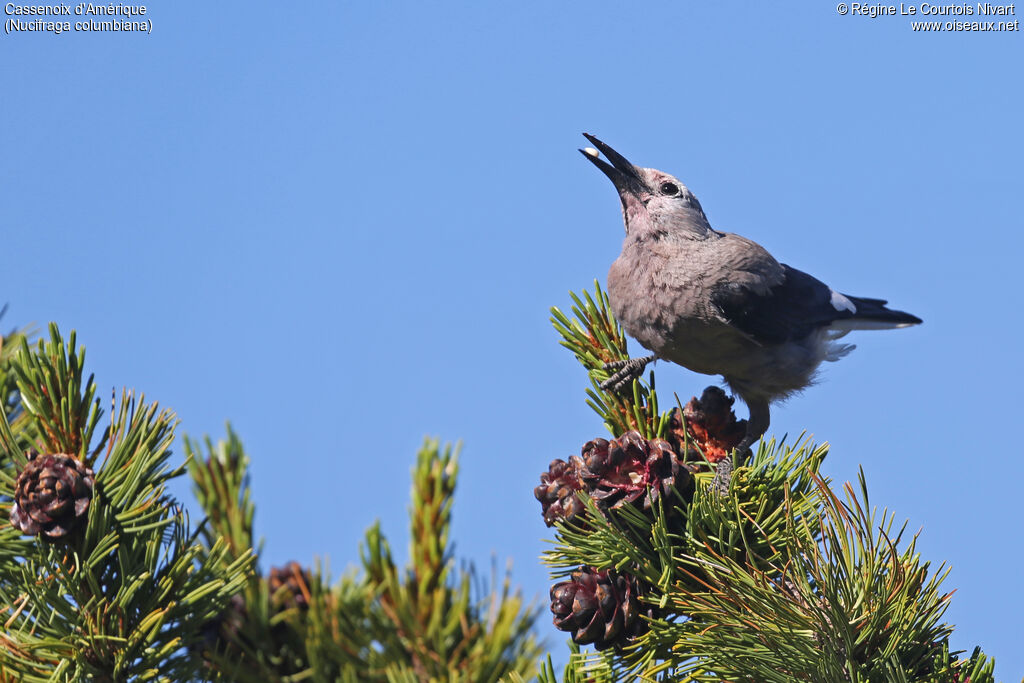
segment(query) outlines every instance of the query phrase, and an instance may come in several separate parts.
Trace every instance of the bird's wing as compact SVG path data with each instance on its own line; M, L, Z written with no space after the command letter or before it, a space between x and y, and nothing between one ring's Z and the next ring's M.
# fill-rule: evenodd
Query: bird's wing
M712 300L726 321L759 343L767 345L777 344L805 337L817 328L827 326L836 320L853 317L858 309L849 299L810 275L784 264L780 264L781 274L769 287L749 285L749 273L719 281L712 294Z

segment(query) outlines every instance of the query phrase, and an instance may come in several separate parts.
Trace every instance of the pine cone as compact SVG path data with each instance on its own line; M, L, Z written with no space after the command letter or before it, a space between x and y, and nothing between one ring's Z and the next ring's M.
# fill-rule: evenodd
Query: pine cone
M191 644L189 649L195 654L201 654L205 651L222 649L237 637L248 616L245 600L242 594L235 594L230 599L222 612L216 617L204 623L199 630L200 640Z
M685 444L695 445L709 462L716 463L726 458L746 435L746 420L737 420L732 407L734 399L727 396L723 390L716 386L709 386L704 390L700 399L693 397L686 405L681 414L677 408L673 413L669 427L670 433L669 439L680 453L684 453L685 460L692 462L702 462L699 452L684 452Z
M32 535L41 534L48 538L55 539L66 535L85 519L94 488L94 472L73 456L65 454L50 454L46 455L30 454L30 460L17 477L13 506L10 513L11 523L25 534Z
M578 456L571 456L568 462L558 459L551 462L548 472L542 474L540 478L541 482L534 490L535 497L541 502L545 523L550 527L560 520L570 521L586 509L576 493L584 487L579 475L584 461Z
M645 440L637 431L630 431L614 440L596 439L589 442L583 447L581 477L585 487L598 504L606 508L614 508L637 501L642 497L642 507L646 510L663 495L669 493L673 487L686 498L693 489L693 480L689 468L682 463L669 443L660 439Z
M550 590L551 610L554 615L553 622L557 629L571 633L574 642L581 645L592 644L599 650L623 644L630 639L639 636L647 630L649 624L639 616L642 608L638 595L637 586L633 577L608 570L600 571L587 567L582 567L571 574L571 579L554 585Z
M277 611L282 611L293 608L304 610L309 607L310 588L310 573L297 562L293 561L284 566L271 568L268 583L272 604Z

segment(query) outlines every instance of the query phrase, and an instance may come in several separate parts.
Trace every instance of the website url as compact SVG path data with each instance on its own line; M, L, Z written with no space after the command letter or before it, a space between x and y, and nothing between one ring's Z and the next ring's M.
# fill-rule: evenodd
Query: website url
M1012 21L922 21L914 21L910 22L913 31L924 32L957 32L962 31L985 32L1020 31L1020 19Z

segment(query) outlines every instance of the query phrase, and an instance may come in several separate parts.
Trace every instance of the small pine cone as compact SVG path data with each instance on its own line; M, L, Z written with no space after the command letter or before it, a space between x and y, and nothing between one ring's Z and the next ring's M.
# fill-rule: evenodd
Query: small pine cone
M189 647L193 653L200 654L207 650L215 650L224 648L226 644L237 638L248 616L245 600L242 594L235 594L230 599L222 612L216 617L203 624L199 630L200 640Z
M685 496L693 487L692 475L687 466L681 462L670 444L662 439L644 439L637 431L631 431L613 440L596 439L587 443L583 448L582 455L583 466L581 474L584 485L597 503L606 508L613 508L637 501L642 497L642 508L649 509L654 502L673 488Z
M584 461L578 456L571 456L568 462L558 459L551 462L548 472L541 474L541 484L534 488L534 495L541 503L545 523L550 527L560 520L568 521L583 513L585 507L576 492L584 488L579 474Z
M30 460L18 476L15 487L14 504L10 513L11 523L25 534L32 535L42 534L45 538L56 539L65 536L85 519L94 489L94 472L73 456L65 454L29 454Z
M685 443L696 446L712 464L724 460L746 435L746 420L737 420L732 407L734 399L727 396L721 388L711 385L704 390L700 399L694 397L683 407L682 416L677 408L673 413L669 427L670 433L669 438L679 452L683 453ZM701 460L700 455L693 451L684 453L685 460L692 462Z
M582 567L571 574L571 579L554 585L550 590L551 610L554 615L553 622L557 629L571 633L574 642L581 645L593 643L598 650L621 645L645 632L649 625L640 616L642 606L639 600L636 582L632 577L609 570L600 571L586 567Z
M309 604L310 591L309 587L311 582L310 573L297 562L293 561L282 567L273 567L268 578L268 583L272 604L277 611L282 611L293 608L304 610L308 608Z

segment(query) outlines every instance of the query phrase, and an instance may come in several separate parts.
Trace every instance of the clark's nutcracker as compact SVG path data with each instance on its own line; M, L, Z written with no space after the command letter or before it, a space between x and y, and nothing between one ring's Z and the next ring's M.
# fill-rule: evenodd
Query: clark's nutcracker
M855 347L835 341L852 330L901 328L922 322L917 316L886 308L887 301L843 295L811 276L776 260L763 247L744 237L712 229L695 195L673 176L654 169L636 167L602 141L589 134L583 134L598 149L579 150L613 182L620 196L626 235L621 254L608 273L608 291L613 312L626 331L654 355L610 364L605 368L618 370L601 388L619 390L641 375L647 363L662 358L702 374L721 375L733 392L747 404L750 414L746 434L736 451L741 455L766 432L770 422L769 403L788 397L810 385L821 362L839 360Z

